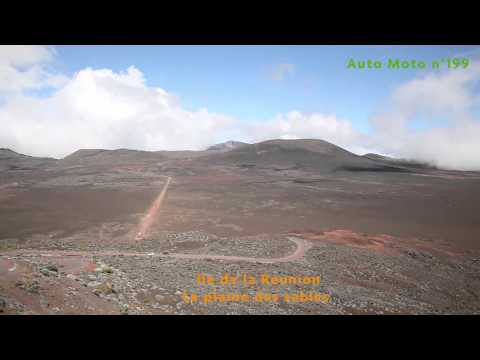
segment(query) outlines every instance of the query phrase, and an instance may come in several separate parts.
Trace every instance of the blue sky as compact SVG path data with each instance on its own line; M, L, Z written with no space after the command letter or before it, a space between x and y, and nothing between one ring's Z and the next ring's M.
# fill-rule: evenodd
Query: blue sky
M422 70L354 70L345 68L349 59L379 59L385 61L389 58L412 59L430 61L463 53L470 53L478 47L468 46L255 46L57 46L57 69L68 74L72 74L86 67L111 69L118 72L134 65L143 73L149 86L162 88L179 96L183 107L192 111L204 107L211 111L229 114L246 122L270 119L277 114L295 110L305 112L335 113L338 117L350 119L356 128L365 131L369 130L368 119L395 86L426 71ZM280 81L271 80L268 73L279 64L294 64L294 73Z

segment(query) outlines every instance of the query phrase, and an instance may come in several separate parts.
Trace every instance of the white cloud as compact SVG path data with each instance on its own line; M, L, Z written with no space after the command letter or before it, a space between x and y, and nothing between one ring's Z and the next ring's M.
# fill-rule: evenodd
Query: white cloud
M81 148L102 148L106 149L127 148L150 150L160 150L201 149L214 142L223 129L231 125L235 119L225 115L212 113L204 108L194 112L185 110L179 105L178 100L163 89L146 86L142 73L134 67L130 67L126 72L116 73L107 69L96 70L88 68L80 71L71 78L63 87L47 98L40 99L23 95L11 96L0 112L0 144L4 147L11 147L17 151L32 155L62 157Z
M66 78L60 75L50 73L45 65L53 59L54 53L52 49L45 46L26 46L16 45L10 46L4 45L0 45L0 94L5 93L17 93L29 89L38 89L46 87L59 87L65 82Z
M411 80L401 85L394 90L389 101L389 109L371 119L374 130L369 142L386 153L398 156L428 162L443 168L466 170L480 170L480 123L471 109L480 99L474 90L474 86L480 82L480 63L472 63L468 70L449 70L443 73L433 74ZM418 116L423 119L429 124L424 130L412 130L410 126Z
M355 152L361 152L365 151L361 144L363 135L354 129L350 121L338 118L334 115L326 115L317 113L305 114L297 111L293 111L286 114L281 114L271 120L262 122L258 122L249 127L248 131L251 139L255 141L261 141L271 139L287 139L316 138L325 140L346 148Z
M295 72L295 65L290 63L282 63L274 66L269 69L268 74L270 78L271 79L275 81L282 81L288 77L288 76L292 76Z
M0 63L7 63L13 66L24 66L39 63L51 61L54 54L53 53L53 49L45 46L14 45L0 45Z

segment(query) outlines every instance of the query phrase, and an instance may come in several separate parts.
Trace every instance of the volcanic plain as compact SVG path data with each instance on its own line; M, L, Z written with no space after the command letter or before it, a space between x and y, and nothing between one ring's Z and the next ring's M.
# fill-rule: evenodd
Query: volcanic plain
M231 142L202 151L80 150L62 159L40 158L23 155L7 149L0 149L0 314L394 314L480 314L480 173L437 169L433 166L371 154L358 156L323 140L300 140L274 140L253 144ZM226 275L230 277L276 278L283 279L321 277L321 282L311 284L288 282L274 285L270 283L205 284L198 281L203 275L219 280ZM286 301L283 294L323 293L322 301ZM252 301L220 301L225 293L247 294ZM258 293L279 295L279 300L253 301ZM192 301L190 294L197 294L200 301Z

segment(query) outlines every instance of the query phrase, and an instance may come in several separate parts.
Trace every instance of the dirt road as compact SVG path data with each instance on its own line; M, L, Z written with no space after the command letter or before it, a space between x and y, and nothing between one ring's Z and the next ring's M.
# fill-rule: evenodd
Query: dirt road
M294 242L297 246L296 250L287 256L275 258L260 258L237 256L202 254L165 254L138 252L108 251L98 251L94 252L82 251L71 251L53 250L49 251L43 250L15 250L3 252L0 255L7 256L24 256L59 257L73 256L80 257L107 256L142 257L169 258L200 260L217 260L237 262L245 262L271 264L281 262L288 262L298 260L302 258L311 246L309 242L303 239L295 237L288 237L288 239Z
M163 188L160 193L146 213L142 219L139 226L139 230L135 238L137 240L142 240L145 236L153 223L156 216L162 204L168 189L169 184L171 180L171 177L168 177L166 182Z

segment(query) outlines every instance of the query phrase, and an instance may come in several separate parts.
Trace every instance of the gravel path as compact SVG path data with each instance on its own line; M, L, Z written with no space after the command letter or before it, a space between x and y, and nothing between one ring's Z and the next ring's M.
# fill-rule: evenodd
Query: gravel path
M297 247L295 251L287 256L275 258L261 258L237 256L216 255L208 254L165 254L138 252L110 251L97 251L93 252L85 251L71 251L53 250L49 251L41 250L18 250L2 252L1 255L22 256L40 256L47 257L70 256L90 257L97 256L113 256L136 257L171 258L201 260L218 260L238 262L245 262L269 264L284 262L291 262L302 258L312 245L309 242L303 239L295 237L288 237L288 239L295 243Z

